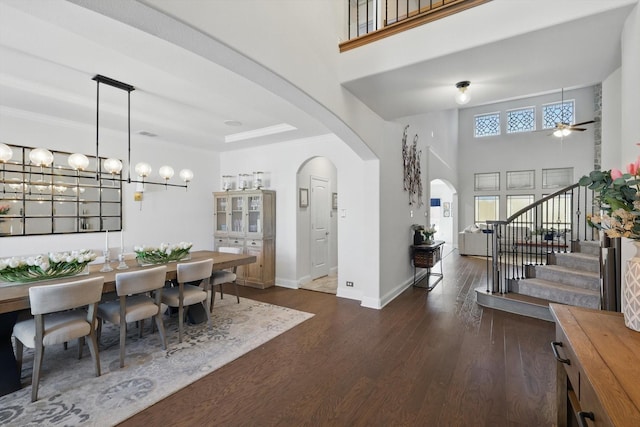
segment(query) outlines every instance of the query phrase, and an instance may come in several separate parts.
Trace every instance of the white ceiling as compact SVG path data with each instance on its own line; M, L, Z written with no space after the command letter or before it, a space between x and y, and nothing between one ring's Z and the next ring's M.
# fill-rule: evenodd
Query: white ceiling
M96 74L102 74L135 86L132 96L132 133L145 131L157 134L158 139L221 151L319 135L329 132L323 125L299 109L252 82L192 53L121 23L70 3L58 0L22 1L3 0L0 4L0 115L32 116L64 123L95 126L96 84L90 79ZM472 106L568 88L586 86L599 82L620 65L620 32L631 5L559 25L346 82L345 86L383 118L390 119L456 107L451 77L461 75L471 81ZM101 124L118 130L126 113L126 93L101 85ZM294 125L298 130L231 144L224 144L224 135L283 123ZM225 120L237 120L244 124L239 127L224 125Z

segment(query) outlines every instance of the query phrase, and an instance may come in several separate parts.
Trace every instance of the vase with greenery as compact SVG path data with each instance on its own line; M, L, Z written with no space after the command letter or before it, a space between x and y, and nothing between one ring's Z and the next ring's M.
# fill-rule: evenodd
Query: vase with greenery
M618 238L623 237L632 239L636 249L636 255L628 260L624 277L622 309L626 326L636 331L640 331L640 156L636 161L627 165L625 173L615 168L608 171L593 171L588 175L581 178L578 184L585 186L594 191L601 210L600 214L587 216L588 223L593 227L603 231L609 238Z

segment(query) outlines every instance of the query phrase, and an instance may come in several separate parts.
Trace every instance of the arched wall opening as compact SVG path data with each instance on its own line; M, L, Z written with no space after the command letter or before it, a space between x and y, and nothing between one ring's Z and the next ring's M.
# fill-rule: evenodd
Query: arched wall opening
M456 189L449 181L441 179L434 179L430 181L430 197L431 199L429 217L430 223L435 226L437 232L435 236L436 240L445 240L445 250L450 250L456 247L458 243L457 239L458 221L458 199Z
M298 202L296 206L297 252L297 275L298 285L302 285L324 276L337 276L338 268L338 211L337 206L338 184L338 170L331 160L325 157L317 156L305 160L298 169L296 178L298 193Z

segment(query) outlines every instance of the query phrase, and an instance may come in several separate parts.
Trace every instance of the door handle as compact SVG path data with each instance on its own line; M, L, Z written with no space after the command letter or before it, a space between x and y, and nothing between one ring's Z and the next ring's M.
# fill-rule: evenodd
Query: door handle
M555 342L555 341L551 343L551 345L554 356L558 362L569 365L571 364L570 360L567 358L562 358L559 354L557 348L557 347L561 347L563 346L562 342Z

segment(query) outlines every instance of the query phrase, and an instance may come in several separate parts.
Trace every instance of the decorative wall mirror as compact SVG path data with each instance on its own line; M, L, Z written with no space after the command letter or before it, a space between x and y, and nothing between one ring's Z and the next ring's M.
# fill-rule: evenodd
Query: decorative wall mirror
M1 144L0 148L9 148L11 155L9 159L4 160L0 157L0 236L38 235L95 232L104 231L119 231L122 227L122 184L119 173L114 176L102 169L103 157L97 165L95 156L83 156L90 162L79 170L69 166L71 153L7 144ZM40 166L34 159L43 152L53 154Z

